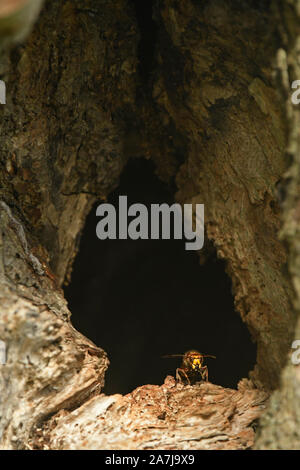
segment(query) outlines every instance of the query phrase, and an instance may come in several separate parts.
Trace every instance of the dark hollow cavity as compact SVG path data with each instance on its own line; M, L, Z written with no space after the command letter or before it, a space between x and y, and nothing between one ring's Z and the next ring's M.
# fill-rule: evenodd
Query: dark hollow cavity
M105 393L128 393L138 386L146 384L162 384L167 374L175 375L175 370L180 364L180 359L166 359L161 357L166 354L183 353L190 349L196 349L200 352L217 355L217 360L207 359L210 381L223 386L235 388L240 378L247 377L256 360L256 348L245 325L234 308L230 279L225 272L223 262L212 257L202 266L199 262L199 257L195 251L185 251L185 240L99 240L96 236L96 224L100 219L95 214L99 201L88 216L82 236L79 253L75 261L71 284L64 289L72 315L72 322L77 329L107 352L111 363L106 375ZM110 195L108 202L118 208L119 195L128 195L128 205L138 202L148 206L152 203L174 203L174 196L156 176L153 163L143 159L130 160L121 177L119 188Z
M150 77L153 68L157 35L157 28L153 18L153 0L131 0L134 6L138 28L139 28L140 39L138 47L139 71L142 79L146 84Z

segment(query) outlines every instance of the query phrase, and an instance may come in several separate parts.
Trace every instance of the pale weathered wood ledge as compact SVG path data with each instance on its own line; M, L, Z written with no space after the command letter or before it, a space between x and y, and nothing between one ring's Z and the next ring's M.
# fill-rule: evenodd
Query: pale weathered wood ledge
M61 410L40 428L35 430L29 443L29 448L50 449L119 449L132 450L161 449L165 450L210 449L228 450L251 449L254 442L256 422L265 408L268 395L264 391L252 388L250 381L243 379L239 384L238 390L229 389L210 383L199 383L193 386L185 386L176 383L174 377L168 376L162 386L154 385L145 385L124 396L118 394L109 396L101 395L92 398L80 407L72 411Z

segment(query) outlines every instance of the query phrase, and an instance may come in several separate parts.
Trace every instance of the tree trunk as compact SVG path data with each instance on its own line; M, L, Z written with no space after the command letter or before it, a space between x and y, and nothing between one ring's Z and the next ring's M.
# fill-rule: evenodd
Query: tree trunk
M153 16L157 33L150 38L137 19L133 1L127 0L104 1L46 1L36 25L24 44L10 51L7 46L11 42L5 32L0 65L0 76L7 86L6 105L1 105L0 188L0 338L6 346L6 364L1 366L0 385L0 447L7 449L39 448L198 449L244 449L253 447L257 420L262 415L257 436L256 448L300 448L299 366L292 365L290 359L292 341L300 338L300 305L299 206L300 202L299 111L290 101L290 82L300 77L298 47L300 2L270 2L209 0L205 2L166 0L154 1ZM240 382L238 390L229 390L210 383L184 387L168 377L162 386L144 386L123 397L100 395L108 363L107 354L74 329L61 287L69 279L85 219L94 201L105 198L117 185L128 158L140 156L154 160L159 178L169 184L176 180L178 203L205 203L206 239L212 242L220 258L224 259L232 281L236 307L257 345L257 363L249 378ZM28 15L25 22L28 27L35 15ZM269 394L271 403L264 413Z

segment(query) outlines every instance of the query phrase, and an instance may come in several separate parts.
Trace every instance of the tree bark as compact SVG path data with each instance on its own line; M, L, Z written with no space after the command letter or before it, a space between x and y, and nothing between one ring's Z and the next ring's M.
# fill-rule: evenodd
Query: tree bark
M0 336L7 349L7 361L1 370L0 434L2 448L24 448L32 427L60 409L74 407L102 388L108 361L104 352L72 328L68 309L60 286L65 278L75 256L84 219L96 197L103 198L116 184L125 161L123 150L123 136L129 124L135 88L134 83L137 38L131 8L122 0L110 8L104 0L95 7L93 2L80 1L74 2L51 1L46 3L42 16L25 45L20 47L10 55L3 56L1 73L7 85L7 104L1 107L1 147L0 151L1 171L0 179L1 195L0 215L1 219L1 296Z
M83 406L69 413L60 412L53 416L46 424L35 431L28 444L29 449L49 448L74 450L72 449L147 450L171 450L178 449L193 450L197 449L234 450L249 449L253 446L256 422L265 408L267 393L250 387L246 380L240 384L240 390L230 390L216 385L203 383L191 387L176 383L173 377L168 376L162 386L146 385L138 388L130 394L126 395L97 396L90 400Z
M281 21L281 29L283 48L278 51L278 66L277 77L285 107L285 113L288 125L288 137L286 155L291 163L284 175L283 184L285 192L282 208L282 218L283 222L279 237L285 242L288 252L288 264L289 274L294 293L293 300L294 309L297 320L295 325L294 340L300 340L300 192L300 141L299 136L300 118L299 105L293 105L291 99L291 83L300 77L299 46L300 32L300 2L296 0L288 2L279 2L275 5L277 16ZM257 449L287 449L300 450L300 403L299 399L300 381L300 366L293 364L290 359L282 371L280 388L273 394L268 411L263 418L256 445Z
M271 392L270 405L263 418L256 446L260 448L299 448L299 368L290 364L289 355L293 338L300 339L299 190L299 110L290 104L290 80L298 78L299 2L258 2L242 2L238 7L234 1L210 0L206 2L166 0L155 2L154 16L157 32L150 72L141 74L143 33L139 29L132 3L127 0L105 1L46 1L40 17L26 43L10 51L6 48L1 51L0 75L7 85L7 104L0 107L0 219L0 339L6 343L7 359L0 376L0 448L87 448L244 449L253 447L256 424ZM100 395L108 362L106 354L73 328L61 287L69 278L85 219L94 201L105 198L116 186L128 157L153 158L160 179L177 185L176 199L181 203L205 203L206 236L213 244L219 257L224 259L232 281L236 308L247 325L258 348L257 363L248 380L241 381L238 392L207 383L184 388L168 378L163 386L144 386L124 397ZM284 201L276 188L279 184L286 193ZM277 57L277 88L273 75Z

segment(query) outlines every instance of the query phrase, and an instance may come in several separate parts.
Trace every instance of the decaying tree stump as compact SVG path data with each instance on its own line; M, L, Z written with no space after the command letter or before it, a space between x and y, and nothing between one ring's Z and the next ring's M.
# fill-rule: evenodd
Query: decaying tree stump
M257 421L263 412L256 448L300 448L300 369L288 360L293 339L300 339L300 300L299 209L300 205L299 108L290 102L290 82L299 77L300 2L296 0L267 2L209 0L205 2L167 0L154 2L154 17L157 33L150 73L146 76L139 70L144 59L139 46L144 39L131 0L100 1L84 0L48 0L26 43L12 49L7 46L26 33L36 14L27 16L19 30L2 32L0 77L7 84L7 100L0 110L0 338L6 345L7 361L0 369L0 445L6 449L110 448L125 449L244 449L253 447ZM69 278L86 216L96 199L104 199L117 185L121 173L129 157L153 158L161 180L177 182L177 202L205 203L206 236L215 246L218 256L226 260L228 273L232 279L236 308L247 325L258 347L257 364L249 379L241 382L237 391L205 383L184 387L168 377L163 386L146 385L123 397L101 395L108 360L105 353L73 328L61 285ZM264 413L270 392L270 404Z

